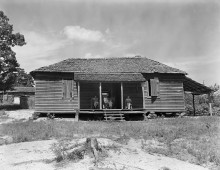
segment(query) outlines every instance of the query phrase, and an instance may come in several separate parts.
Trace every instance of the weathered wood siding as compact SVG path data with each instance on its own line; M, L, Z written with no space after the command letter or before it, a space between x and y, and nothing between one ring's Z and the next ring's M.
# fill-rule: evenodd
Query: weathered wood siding
M185 111L184 93L183 86L183 81L182 83L181 79L173 79L159 78L159 93L157 97L153 97L148 95L148 87L146 84L144 87L145 108L146 109L150 111L161 112L180 112Z
M80 82L80 109L91 109L91 99L95 96L97 96L99 99L99 83L92 83L84 82Z
M139 83L123 83L123 91L124 89L123 95L124 93L123 99L125 100L123 100L124 102L127 97L127 96L131 96L130 97L132 101L132 107L135 108L143 108L143 99L142 90L141 83L137 82Z
M72 80L73 82L73 98L69 99L67 99L63 98L63 80L59 79L61 80L37 80L35 81L36 85L35 100L35 110L36 112L53 113L58 113L56 112L63 113L70 112L70 113L75 111L75 109L78 109L78 101L77 86L76 82Z

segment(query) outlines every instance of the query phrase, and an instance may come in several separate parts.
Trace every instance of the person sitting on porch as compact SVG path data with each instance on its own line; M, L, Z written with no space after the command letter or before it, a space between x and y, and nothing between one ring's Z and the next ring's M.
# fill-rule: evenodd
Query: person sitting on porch
M98 98L96 96L92 98L91 101L91 108L94 109L98 109L99 103Z
M113 107L113 102L111 98L110 97L109 101L108 105L109 103L109 109L112 109Z
M107 95L103 97L103 109L109 109L109 100Z
M125 100L125 109L132 109L132 99L131 101L130 96L128 96Z

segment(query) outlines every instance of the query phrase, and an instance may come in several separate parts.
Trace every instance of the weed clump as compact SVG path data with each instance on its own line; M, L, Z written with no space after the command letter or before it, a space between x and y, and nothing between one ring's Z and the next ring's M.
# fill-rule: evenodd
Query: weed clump
M72 140L62 140L57 143L53 144L51 148L54 153L56 157L55 160L58 162L60 162L64 160L70 160L76 162L84 158L84 155L87 154L93 155L95 164L98 162L99 156L99 152L103 151L102 150L100 146L99 147L98 142L96 138L88 138L87 137L86 142L81 143L75 142L74 144L70 141Z

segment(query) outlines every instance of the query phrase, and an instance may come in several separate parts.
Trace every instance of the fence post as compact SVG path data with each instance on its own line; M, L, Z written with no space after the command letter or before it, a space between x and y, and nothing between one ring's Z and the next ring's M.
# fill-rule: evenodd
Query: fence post
M78 121L79 121L79 110L77 108L75 115L75 120Z
M195 96L196 95L192 94L193 98L193 115L195 116L196 115L195 104Z
M211 94L209 92L208 96L209 104L209 113L211 117L213 115L212 108Z

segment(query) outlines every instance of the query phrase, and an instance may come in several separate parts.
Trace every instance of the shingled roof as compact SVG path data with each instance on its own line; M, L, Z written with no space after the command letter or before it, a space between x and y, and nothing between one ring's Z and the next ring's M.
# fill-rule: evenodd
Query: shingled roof
M112 58L80 59L72 58L53 64L48 66L42 67L31 72L32 74L36 72L71 72L92 73L172 73L187 74L187 73L178 69L170 67L166 65L156 61L143 57L129 57L124 58Z
M188 91L191 92L196 95L205 94L211 93L212 89L211 89L208 87L195 81L188 77L185 77L184 81L183 82L184 91Z

